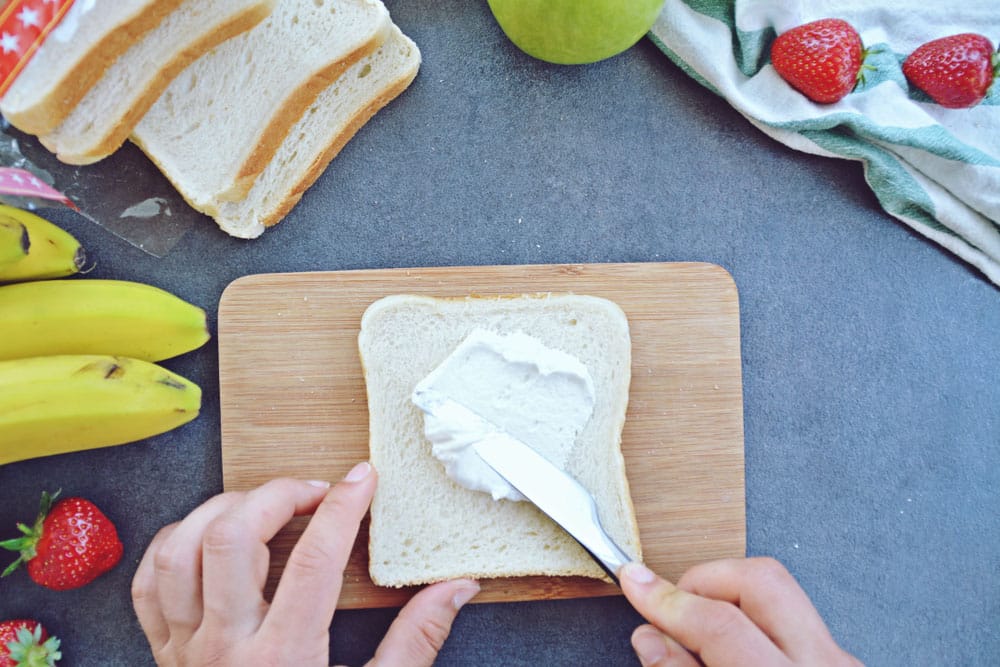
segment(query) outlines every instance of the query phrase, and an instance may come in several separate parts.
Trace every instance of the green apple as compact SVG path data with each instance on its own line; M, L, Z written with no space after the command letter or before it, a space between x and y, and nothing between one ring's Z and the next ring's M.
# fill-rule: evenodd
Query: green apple
M488 0L488 4L502 29L515 45L531 56L549 62L560 64L578 64L595 62L615 55L631 47L649 30L661 10L665 0Z

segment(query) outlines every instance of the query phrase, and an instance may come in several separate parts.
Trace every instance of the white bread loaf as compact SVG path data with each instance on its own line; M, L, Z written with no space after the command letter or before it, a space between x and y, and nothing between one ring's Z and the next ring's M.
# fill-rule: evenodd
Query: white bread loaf
M403 91L412 82L420 66L420 51L414 43L393 24L388 38L377 50L355 63L318 96L316 100L291 130L244 200L237 202L215 201L205 209L228 234L243 238L256 238L269 226L276 224L290 211L343 147L373 115Z
M14 81L0 102L0 111L9 122L22 131L33 134L45 134L54 130L118 57L130 48L137 39L156 26L180 4L181 0L116 0L109 2L94 0L76 0L58 26L54 29Z
M327 88L354 62L375 50L386 38L390 24L388 12L378 0L279 0L268 18L252 29L219 45L180 73L134 129L132 138L194 208L204 211L215 202L243 200L290 130L323 89Z
M41 142L63 162L71 164L89 164L105 158L119 148L139 121L169 84L185 67L220 43L250 29L267 17L276 0L185 0L156 27L145 34L108 68L104 74L76 105L58 127L40 137Z
M423 434L423 415L409 400L414 387L476 327L504 334L520 330L551 347L577 357L586 366L594 382L596 402L590 421L578 437L566 470L594 495L604 528L632 558L641 559L641 548L620 443L630 384L631 347L627 319L615 303L595 297L566 295L447 299L400 295L385 298L371 305L362 317L359 346L366 381L370 422L370 459L381 476L370 514L369 572L375 584L399 587L465 576L478 578L532 575L580 575L604 579L603 572L577 543L529 502L494 501L488 494L467 490L448 478Z

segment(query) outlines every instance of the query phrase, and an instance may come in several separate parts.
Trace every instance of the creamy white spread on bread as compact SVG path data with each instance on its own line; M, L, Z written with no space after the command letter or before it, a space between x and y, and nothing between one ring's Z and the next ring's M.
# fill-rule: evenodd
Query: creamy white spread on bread
M441 461L448 476L465 488L490 493L494 499L525 500L522 496L476 455L473 445L494 431L503 431L533 448L561 469L566 467L577 436L590 419L595 403L594 383L585 365L576 357L550 347L521 331L504 335L477 328L436 368L416 386L411 399L424 413L424 433L431 443L433 455ZM434 409L443 397L458 402L483 419L463 419L454 413Z

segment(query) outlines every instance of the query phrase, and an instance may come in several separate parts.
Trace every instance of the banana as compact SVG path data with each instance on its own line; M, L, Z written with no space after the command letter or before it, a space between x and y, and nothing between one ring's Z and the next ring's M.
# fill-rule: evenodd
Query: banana
M154 364L140 360L102 355L59 355L0 362L0 465L30 458L134 442L168 431L197 417L201 406L201 390L196 384Z
M0 360L59 354L110 354L152 361L166 359L200 347L209 339L205 311L168 292L146 284L116 280L84 279L38 281L0 286Z
M27 256L30 245L30 238L25 227L22 223L0 217L0 267L22 260Z
M79 241L69 233L45 219L28 211L5 205L0 205L0 223L22 224L27 231L30 241L30 248L25 258L10 264L0 265L0 283L63 277L77 273L83 266L86 260L86 254Z

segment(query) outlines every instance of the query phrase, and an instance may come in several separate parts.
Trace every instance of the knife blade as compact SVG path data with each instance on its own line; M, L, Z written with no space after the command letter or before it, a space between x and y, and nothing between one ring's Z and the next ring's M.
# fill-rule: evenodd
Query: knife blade
M578 482L532 448L501 430L491 434L473 445L475 451L484 462L575 539L603 569L615 584L619 584L617 573L621 567L633 559L620 548L607 533L600 521L593 496Z

